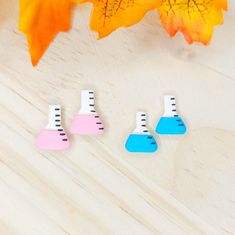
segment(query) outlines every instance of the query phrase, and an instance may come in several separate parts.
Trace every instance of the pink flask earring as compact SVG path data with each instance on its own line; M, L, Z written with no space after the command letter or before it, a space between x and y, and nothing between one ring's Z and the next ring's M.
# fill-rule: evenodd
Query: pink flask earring
M39 149L48 150L58 150L56 151L68 149L69 145L70 145L69 140L61 124L61 109L60 105L49 105L49 109L48 124L44 129L42 129L36 140L36 145Z
M103 133L104 129L103 124L98 114L95 109L94 95L94 91L92 90L82 90L81 95L81 106L80 110L73 120L70 128L70 132L74 134L85 135L98 135Z

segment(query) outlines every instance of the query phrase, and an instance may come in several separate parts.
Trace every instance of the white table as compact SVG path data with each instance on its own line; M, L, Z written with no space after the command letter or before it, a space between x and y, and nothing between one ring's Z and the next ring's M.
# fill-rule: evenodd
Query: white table
M110 36L100 41L96 41L96 35L88 29L89 13L91 8L89 4L78 7L75 13L73 28L69 34L60 34L47 52L37 68L33 68L30 63L25 37L17 29L18 7L17 0L1 1L0 10L0 191L0 235L7 235L104 235L136 235L161 234L165 235L202 234L235 234L235 55L235 2L230 0L230 11L225 14L225 24L221 27L216 27L213 39L209 47L205 47L198 44L188 45L180 34L171 40L161 26L157 12L151 12L138 24L130 28L118 30ZM80 90L89 88L95 89L98 109L106 126L105 135L97 137L84 137L70 136L73 146L66 152L54 153L37 150L34 144L39 130L46 125L48 104L58 104L63 106L64 127L68 128L73 117L80 107ZM149 129L153 132L157 121L163 111L163 97L166 93L176 95L179 110L186 122L189 129L188 134L182 137L157 137L159 144L159 151L155 154L128 154L123 147L127 136L135 128L135 114L138 110L147 112Z

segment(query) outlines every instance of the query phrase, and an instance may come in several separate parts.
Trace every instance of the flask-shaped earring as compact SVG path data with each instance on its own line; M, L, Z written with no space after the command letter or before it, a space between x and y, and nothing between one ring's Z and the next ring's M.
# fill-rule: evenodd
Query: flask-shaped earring
M82 90L81 95L81 107L78 113L74 118L71 125L70 130L70 132L74 134L85 135L98 135L103 133L104 132L104 128L103 124L99 115L96 111L95 108L94 91L92 90Z
M186 133L186 127L182 119L178 114L176 108L176 103L175 96L167 95L168 96L164 96L164 114L160 119L156 127L156 133L163 135L181 135Z
M68 148L70 144L69 145L69 140L62 126L61 121L61 109L60 105L49 105L49 109L48 124L44 129L42 129L36 140L36 145L39 149L50 150L64 150Z
M134 131L129 135L125 145L126 150L130 152L138 152L147 153L154 152L157 150L158 146L156 141L154 137L151 135L146 126L146 113L142 112L137 112L136 119L136 127Z

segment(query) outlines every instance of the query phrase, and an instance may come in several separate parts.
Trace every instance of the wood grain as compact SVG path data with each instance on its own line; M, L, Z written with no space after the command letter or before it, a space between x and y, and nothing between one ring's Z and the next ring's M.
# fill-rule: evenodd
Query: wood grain
M96 35L88 30L90 5L84 5L76 8L73 27L69 34L60 34L56 39L37 68L31 66L25 38L17 29L18 1L10 0L0 4L0 132L0 234L5 235L119 235L136 235L161 234L165 235L204 234L212 235L221 234L226 235L235 234L235 174L235 121L234 101L235 83L235 24L235 4L230 0L230 10L225 16L225 25L216 28L214 38L210 46L206 47L196 44L188 46L180 34L171 40L161 26L156 12L150 12L141 23L131 28L119 30L101 41L96 41ZM40 151L35 148L35 139L40 129L46 125L48 104L60 103L63 108L63 123L67 130L80 104L80 90L88 88L95 89L98 109L103 118L106 128L105 134L96 138L71 136L72 146L68 151L59 153ZM157 137L160 148L156 154L142 155L126 153L123 146L127 136L134 128L136 110L147 111L149 128L152 132L163 111L163 96L168 93L176 95L179 109L187 124L189 131L187 135L182 137Z

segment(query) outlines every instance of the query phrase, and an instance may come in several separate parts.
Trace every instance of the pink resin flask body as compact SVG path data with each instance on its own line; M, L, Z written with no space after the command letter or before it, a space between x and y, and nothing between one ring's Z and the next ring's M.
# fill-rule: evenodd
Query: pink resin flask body
M104 127L100 117L99 116L95 109L94 95L94 91L90 90L83 90L81 93L81 108L77 115L75 116L73 120L70 128L70 132L74 134L85 135L98 135L103 133L104 131Z
M48 125L43 129L42 129L38 136L36 140L36 145L39 149L48 150L56 150L54 151L64 150L68 148L70 144L67 135L64 130L61 124L61 107L58 105L51 105L49 106L49 110Z

